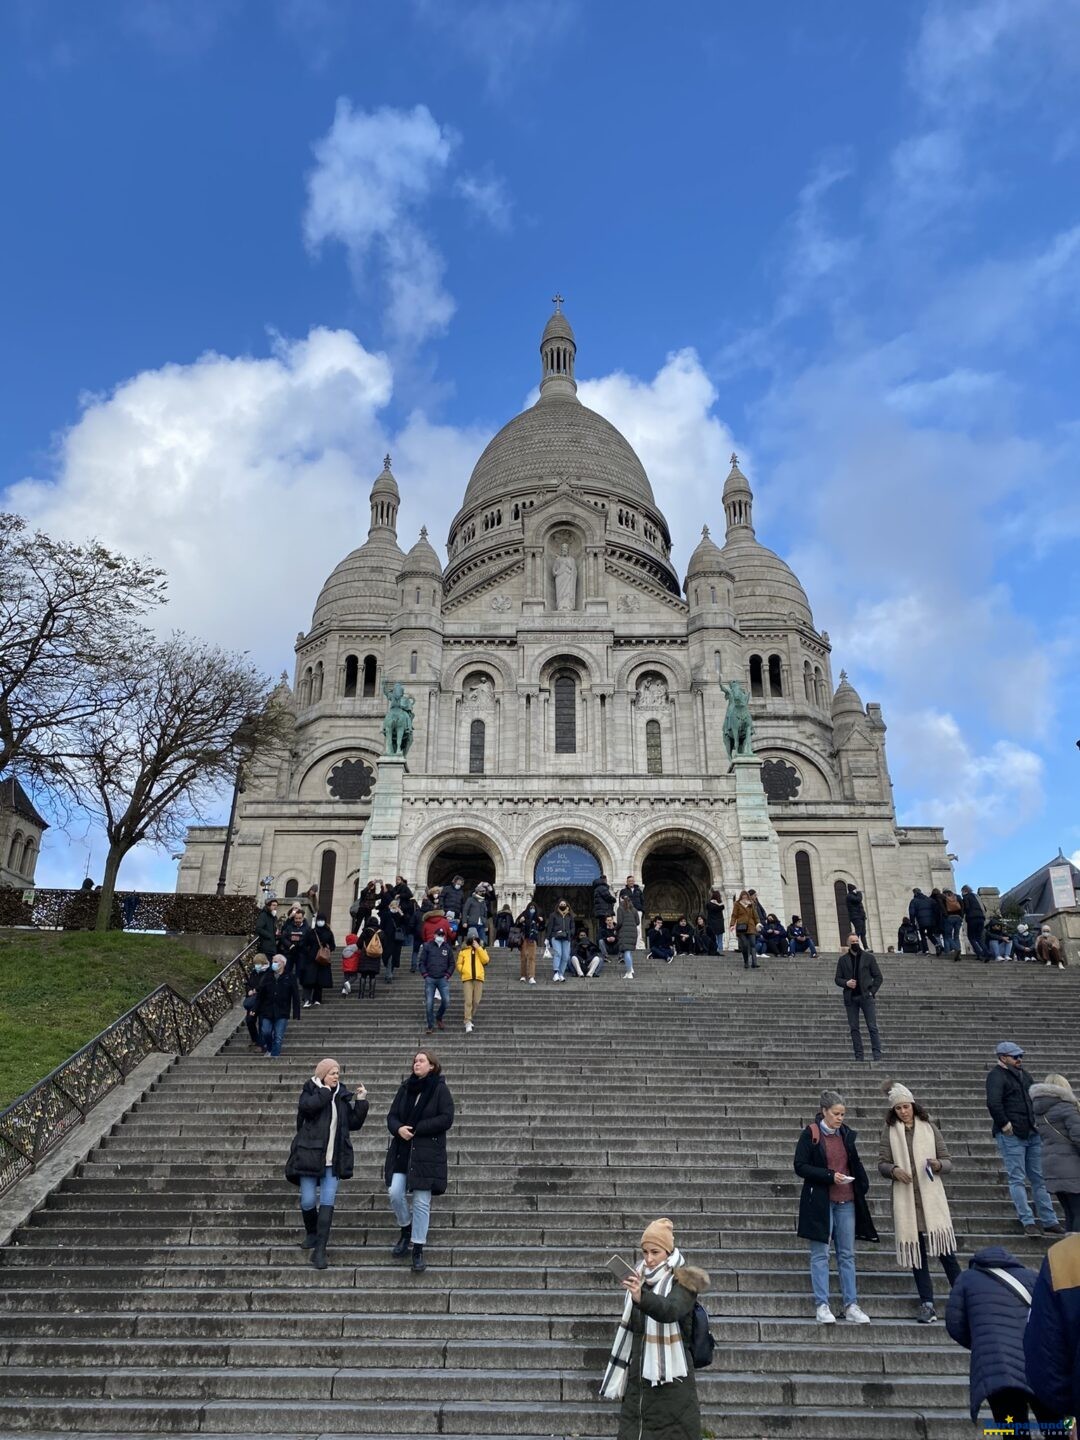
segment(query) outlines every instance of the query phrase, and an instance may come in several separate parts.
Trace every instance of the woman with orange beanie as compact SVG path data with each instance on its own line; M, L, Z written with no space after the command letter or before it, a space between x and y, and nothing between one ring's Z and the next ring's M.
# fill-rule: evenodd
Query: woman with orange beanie
M641 1237L642 1260L623 1282L626 1293L624 1308L600 1391L601 1397L622 1401L618 1440L701 1440L701 1425L694 1371L687 1349L692 1312L698 1295L708 1289L709 1277L704 1271L687 1265L675 1243L672 1220L664 1217L649 1223Z

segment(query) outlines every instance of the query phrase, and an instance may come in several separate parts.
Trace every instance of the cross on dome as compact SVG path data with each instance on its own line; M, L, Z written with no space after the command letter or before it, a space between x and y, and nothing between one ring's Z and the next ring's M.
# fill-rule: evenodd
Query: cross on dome
M390 471L391 467L391 456L389 452L387 452L384 457L384 471Z
M558 292L552 297L552 302L555 307L556 313L561 313L561 308L565 298Z
M710 533L708 525L704 524L702 528L702 538L708 538Z

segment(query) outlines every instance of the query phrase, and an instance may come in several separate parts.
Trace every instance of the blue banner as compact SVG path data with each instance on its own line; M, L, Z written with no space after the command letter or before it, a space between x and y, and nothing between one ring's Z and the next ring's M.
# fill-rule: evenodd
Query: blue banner
M543 854L537 864L534 884L549 886L590 885L601 875L601 868L595 856L580 844L565 843L553 847Z

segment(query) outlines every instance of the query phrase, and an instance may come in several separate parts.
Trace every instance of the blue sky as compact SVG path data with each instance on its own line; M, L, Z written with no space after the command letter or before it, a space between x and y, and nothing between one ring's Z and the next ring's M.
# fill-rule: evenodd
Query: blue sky
M168 623L252 652L271 674L292 667L292 644L329 569L366 534L368 487L389 447L402 491L402 543L426 523L439 544L485 438L523 405L537 379L537 340L557 288L577 331L583 396L622 428L643 456L684 565L704 519L722 531L720 491L733 446L755 488L757 534L792 562L861 697L883 703L900 819L946 824L961 880L1008 886L1057 851L1080 852L1077 652L1080 419L1076 374L1080 284L1080 0L962 0L922 6L649 4L603 0L124 0L89 8L75 0L11 0L0 16L5 312L0 334L0 486L5 504L47 528L155 556L171 573ZM47 884L101 870L101 841L52 832L38 871ZM168 857L133 854L121 875L127 884L170 886Z

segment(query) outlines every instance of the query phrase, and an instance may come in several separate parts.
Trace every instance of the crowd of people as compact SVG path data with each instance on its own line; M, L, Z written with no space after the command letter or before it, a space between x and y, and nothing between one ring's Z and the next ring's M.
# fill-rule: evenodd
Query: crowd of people
M1036 1276L1003 1246L984 1247L961 1268L947 1188L954 1164L944 1135L925 1103L901 1082L887 1081L876 1174L888 1184L897 1264L912 1273L918 1322L938 1320L931 1263L939 1264L950 1292L944 1318L950 1335L971 1351L971 1414L987 1403L996 1421L1034 1417L1046 1433L1068 1434L1060 1418L1080 1406L1080 1102L1066 1077L1056 1073L1035 1084L1016 1042L1001 1041L986 1081L986 1103L1018 1223L1026 1234L1060 1237ZM357 895L342 953L343 993L368 1001L394 980L405 953L423 984L427 1033L446 1028L454 976L461 985L463 1030L474 1031L493 952L517 951L520 982L535 985L538 958L550 962L553 983L597 977L611 960L632 980L635 951L668 965L684 955L722 955L729 939L749 971L765 956L817 956L815 942L797 914L785 925L746 887L727 905L714 889L703 914L645 917L643 890L630 875L617 891L603 876L593 887L592 916L578 917L563 897L544 915L532 901L516 916L485 881L468 891L459 875L417 897L401 875L391 885L373 880ZM624 1278L624 1308L601 1389L642 1437L701 1434L693 1364L694 1314L709 1277L685 1263L669 1220L659 1219L641 1236L641 1259ZM828 1089L796 1145L793 1168L803 1182L795 1229L808 1242L810 1285L817 1322L836 1323L830 1296L830 1253L835 1253L843 1320L855 1325L870 1322L859 1300L855 1241L878 1241L868 1198L871 1187L841 1093ZM421 1048L388 1108L384 1183L399 1233L391 1254L423 1272L433 1199L448 1187L446 1135L454 1120L453 1100L434 1053ZM320 1004L333 982L336 943L313 889L279 914L277 899L267 900L259 919L245 1006L252 1045L271 1058L280 1055L289 1020ZM326 1058L303 1087L285 1176L298 1186L303 1238L314 1268L325 1269L338 1185L353 1175L352 1135L366 1123L370 1104L363 1084L347 1090L338 1062ZM958 954L962 927L980 959L1044 960L1043 937L986 916L966 885L960 892L916 890L897 941L906 953ZM849 885L846 904L852 932L835 968L856 1059L862 1061L864 1024L875 1063L884 1058L875 1000L885 978L869 943L862 894Z

